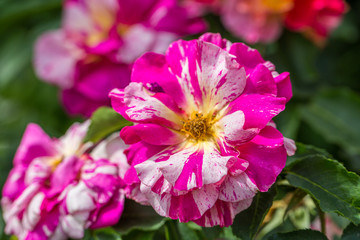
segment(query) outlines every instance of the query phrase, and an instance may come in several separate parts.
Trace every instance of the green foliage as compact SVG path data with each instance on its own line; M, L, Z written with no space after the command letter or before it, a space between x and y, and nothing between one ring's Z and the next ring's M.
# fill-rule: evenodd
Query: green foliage
M273 235L268 238L268 240L303 240L307 239L318 240L327 240L326 236L324 235L320 232L312 230L297 230L299 231L295 231L286 233L278 233Z
M329 153L324 150L323 149L297 142L296 145L297 150L296 151L295 155L288 157L286 164L286 166L288 166L292 164L294 162L299 160L300 159L317 156L317 155L322 156L329 158L333 158L332 157Z
M145 235L148 236L147 232L153 232L158 230L169 220L160 216L154 211L152 207L148 206L144 206L137 203L131 200L126 199L125 204L125 208L121 218L118 224L114 228L121 234L125 237L129 236L133 236L134 234L139 235L137 232L140 231L140 233L145 232Z
M253 199L253 201L250 207L237 215L234 220L232 227L234 234L244 240L250 239L254 239L256 235L265 216L272 205L273 199L276 194L276 190L274 186L268 191L263 193L259 192Z
M311 103L301 109L302 116L311 127L320 133L328 141L339 145L351 154L360 155L360 130L359 126L360 120L360 96L354 92L348 89L333 89L331 90L323 91L315 97Z
M345 229L341 238L341 240L355 240L360 239L360 227L359 225L357 226L351 223Z
M191 228L187 223L178 223L178 230L180 234L182 240L189 240L187 239L196 240L200 240L200 239L197 234L195 229Z
M108 135L114 132L119 130L125 126L131 125L131 123L123 118L122 116L109 107L101 107L92 114L90 126L84 141L88 141L97 142L104 138Z
M289 166L288 166L285 172L287 174L286 177L290 184L294 186L302 189L313 196L317 201L321 209L325 212L335 212L347 218L356 224L360 224L360 178L357 174L347 171L339 162L320 155L309 155L311 156L300 158Z
M112 228L108 227L109 228L104 228L100 229L87 231L85 235L84 240L122 240L122 239L119 233L117 232Z
M285 171L281 174L280 179L287 179L292 186L276 187L285 191L276 195L273 187L270 192L257 194L250 208L237 215L232 228L201 228L193 223L181 223L160 217L149 207L143 207L127 199L124 213L119 223L113 228L88 231L85 239L138 239L142 240L159 239L237 239L232 233L243 239L266 238L258 232L263 230L263 220L274 200L282 200L287 193L295 191L295 195L283 211L277 211L275 228L268 234L274 234L268 239L326 239L321 233L309 230L290 232L298 227L283 212L290 214L303 199L304 193L310 194L324 212L335 212L349 219L355 223L360 223L359 176L346 170L339 162L343 162L352 171L360 170L360 92L358 59L360 54L360 25L359 16L360 3L356 0L349 0L350 9L342 24L333 34L324 48L318 48L299 34L286 31L279 41L266 46L261 44L254 46L261 51L265 59L273 62L279 72L287 71L291 72L294 96L282 114L276 118L277 126L285 136L305 143L298 143L296 155L288 158ZM14 154L27 124L32 121L38 124L51 136L60 137L74 121L84 120L67 116L59 102L58 89L40 81L35 75L32 63L34 43L39 35L46 31L61 26L61 0L22 0L18 1L2 0L0 6L0 84L0 189L3 184L11 167ZM113 132L131 124L109 108L100 108L93 116L91 125L86 140L97 142ZM235 37L227 32L217 16L207 15L211 32L219 32L231 41L240 41ZM359 239L359 226L351 224L345 229L342 239ZM3 233L4 222L0 217L0 240L10 239ZM325 147L325 151L317 147Z

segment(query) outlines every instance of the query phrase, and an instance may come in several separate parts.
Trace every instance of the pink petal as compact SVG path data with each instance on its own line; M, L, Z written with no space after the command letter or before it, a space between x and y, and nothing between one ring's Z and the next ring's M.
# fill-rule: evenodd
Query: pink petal
M277 90L277 86L271 72L270 71L267 67L262 64L259 64L254 68L249 77L247 83L245 92L248 93L264 94L273 96L277 96Z
M225 201L228 202L237 202L248 199L252 199L255 195L257 193L258 189L254 183L250 180L246 173L243 173L233 177L231 176L230 176L226 178L221 186L220 191L219 200Z
M291 139L284 137L284 146L286 150L288 156L293 156L295 153L297 148L296 147L295 141Z
M277 86L277 96L280 97L285 97L288 102L292 97L293 96L291 83L289 73L287 72L285 72L279 75L280 76L275 77L275 81Z
M199 40L207 42L214 44L219 47L226 50L230 50L229 49L232 44L231 42L225 39L223 39L219 33L205 33L199 37Z
M244 159L250 163L246 171L246 173L249 177L259 189L261 191L267 191L275 181L277 176L278 176L284 167L286 162L287 157L286 150L283 144L283 137L281 133L273 127L267 126L250 142L237 147L241 154L240 157Z
M40 37L37 41L35 45L35 55L34 59L35 69L38 76L44 80L57 85L62 88L68 88L72 86L74 81L74 77L75 67L77 62L82 56L80 49L76 49L75 45L67 40L63 31L55 31L46 33Z
M248 46L243 43L233 43L229 49L229 53L235 55L236 57L236 61L242 66L243 66L248 74L252 72L252 71L258 64L262 64L265 62L258 51Z
M111 202L109 202L106 206L102 207L98 214L97 218L96 216L96 221L91 224L90 228L93 229L101 228L111 226L116 224L119 220L122 212L124 208L124 203L125 197L122 191L117 193L116 193Z
M188 192L183 195L174 196L170 194L159 195L155 193L147 186L142 184L141 186L141 190L147 197L150 203L153 207L155 211L162 216L169 217L173 219L178 219L182 222L193 221L199 218L209 209L215 204L218 195L218 191L215 186L211 185L205 185L203 188Z
M240 12L239 9L237 0L230 0L225 3L224 10L222 16L222 21L225 27L231 32L235 35L242 38L249 43L253 44L259 42L265 43L274 41L281 34L282 27L281 23L282 19L280 15L278 16L274 14L262 12L257 12L257 15L250 12ZM261 21L258 21L260 17Z
M91 191L89 190L83 182L79 182L77 185L70 189L70 190L67 195L66 200L66 208L68 213L70 214L74 214L78 212L89 212L95 209L97 207L96 206L93 199Z
M239 202L234 203L226 202L219 200L218 200L214 206L205 213L202 217L197 220L193 221L203 227L212 227L216 225L220 225L222 227L227 227L231 225L232 225L235 215L241 211L244 210L250 206L252 201L252 197L251 199L247 199Z
M118 59L125 63L133 63L138 57L147 52L153 52L164 53L170 43L177 39L177 36L170 32L158 32L151 28L146 27L142 24L138 24L131 26L124 36L122 40L124 41L118 54Z
M149 123L154 123L161 124L165 126L172 127L176 129L180 129L182 127L182 123L178 115L171 110L169 108L156 98L151 96L149 92L145 89L141 83L136 83L132 82L122 91L118 89L111 91L109 96L111 97L112 103L113 108L128 120L136 122Z
M278 114L285 108L285 98L279 98L266 95L250 94L243 94L234 101L230 103L229 108L230 110L228 114L230 114L239 110L243 112L245 116L245 120L244 129L252 128L256 128L261 129L266 126L269 121Z
M121 138L128 144L132 144L137 142L141 140L154 145L172 145L180 143L184 141L186 137L185 135L165 127L155 124L136 124L138 125L130 126L126 127L121 130Z
M199 42L201 55L200 62L197 63L201 69L197 69L197 76L200 89L202 93L203 103L207 108L222 109L227 104L237 98L244 90L246 83L246 75L245 70L238 65L233 57L226 51L212 44L205 42Z
M149 186L153 186L157 183L154 180L154 171L160 170L167 181L177 190L181 191L190 190L194 188L201 188L203 185L215 183L219 182L227 173L227 162L233 158L232 156L221 156L220 154L213 145L209 144L210 145L205 147L191 146L185 148L180 145L174 146L164 150L151 158L159 162L153 162L152 160L146 161L135 166L139 177L143 183Z
M184 104L185 98L181 85L171 72L170 72L164 55L153 53L146 53L136 61L133 67L132 78L132 82L140 82L150 91L155 92L163 92L171 96L173 96L173 100L180 106Z
M49 136L36 124L30 123L27 127L23 135L23 137L15 155L14 160L14 165L23 165L27 166L34 159L38 157L47 156L52 156L56 153L55 144Z
M230 114L224 116L217 124L219 127L223 129L223 135L225 139L229 144L234 145L238 145L246 142L252 139L259 131L259 129L255 128L250 128L244 129L245 120L245 116L243 112L241 111L237 111Z

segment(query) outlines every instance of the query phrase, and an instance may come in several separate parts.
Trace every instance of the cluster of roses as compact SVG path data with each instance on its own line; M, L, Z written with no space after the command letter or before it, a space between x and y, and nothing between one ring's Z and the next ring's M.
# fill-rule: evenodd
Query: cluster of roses
M108 0L104 1L96 0L65 0L62 28L45 34L37 41L35 48L35 70L40 78L50 83L57 85L61 90L61 99L65 108L69 114L80 114L87 117L91 116L92 112L100 106L111 105L107 93L114 88L124 88L130 81L132 65L136 59L146 52L153 52L164 53L170 43L185 35L203 33L207 27L205 22L201 17L210 10L222 17L224 24L232 33L250 43L274 41L281 32L283 23L292 30L302 31L318 42L323 40L328 36L329 32L337 26L345 9L345 3L341 0L205 0L185 0L178 2L174 0Z
M241 43L231 43L217 34L204 34L199 39L187 41L182 40L174 41L181 36L198 33L205 30L206 24L196 15L199 11L189 7L190 2L183 1L181 6L174 0L65 0L63 29L43 35L36 44L35 68L40 77L61 87L63 102L69 113L80 113L88 117L99 106L111 104L114 110L135 124L127 127L98 143L84 141L91 120L73 125L64 136L58 139L51 139L34 123L27 127L14 159L14 166L3 189L2 205L7 233L16 235L21 239L62 239L83 237L85 228L94 229L113 225L118 222L124 207L124 198L128 197L142 204L151 205L160 215L185 222L193 221L202 226L230 226L236 214L249 207L256 193L268 190L284 167L287 156L295 152L294 142L281 135L272 119L282 111L292 95L289 73L278 73L272 63L264 60L257 51ZM297 1L280 1L280 7L271 1L253 1L261 5L282 8L286 2L296 5ZM206 4L215 4L214 1L202 1L202 6ZM237 1L247 3L251 1Z
M346 3L342 0L184 0L190 8L194 14L202 14L209 11L219 15L226 28L233 34L243 39L249 43L255 43L260 42L265 43L272 42L278 38L282 31L283 26L292 31L298 31L303 33L312 40L319 45L323 44L325 40L333 29L338 26L346 9Z

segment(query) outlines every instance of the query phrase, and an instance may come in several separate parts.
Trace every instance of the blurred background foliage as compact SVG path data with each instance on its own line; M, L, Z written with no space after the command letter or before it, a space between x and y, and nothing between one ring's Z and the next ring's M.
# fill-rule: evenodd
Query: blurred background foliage
M360 173L360 20L360 0L348 0L349 9L343 20L342 24L333 33L324 47L319 48L300 34L285 31L280 39L275 43L268 45L255 45L265 59L273 62L279 72L287 71L291 73L294 95L284 112L279 115L275 120L282 133L287 137L325 149L350 170ZM45 31L58 28L61 23L61 0L56 0L0 0L0 189L3 184L12 165L12 159L26 126L30 121L38 124L51 136L58 137L62 135L72 122L82 120L78 117L70 118L59 103L59 95L56 87L47 84L36 78L32 64L32 52L34 43L37 37ZM220 32L223 36L234 42L240 40L233 37L225 30L216 16L210 15L206 16L211 32Z

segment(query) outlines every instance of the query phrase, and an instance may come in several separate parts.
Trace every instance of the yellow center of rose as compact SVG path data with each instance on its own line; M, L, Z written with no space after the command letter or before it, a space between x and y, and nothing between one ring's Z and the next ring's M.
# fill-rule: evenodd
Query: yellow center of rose
M262 5L269 11L275 13L283 13L289 11L293 6L293 4L294 0L261 0Z
M203 116L203 114L202 113L194 112L190 117L190 118L183 122L183 126L181 130L183 132L187 135L189 139L197 141L204 141L210 139L214 134L212 127L216 119L212 116Z

